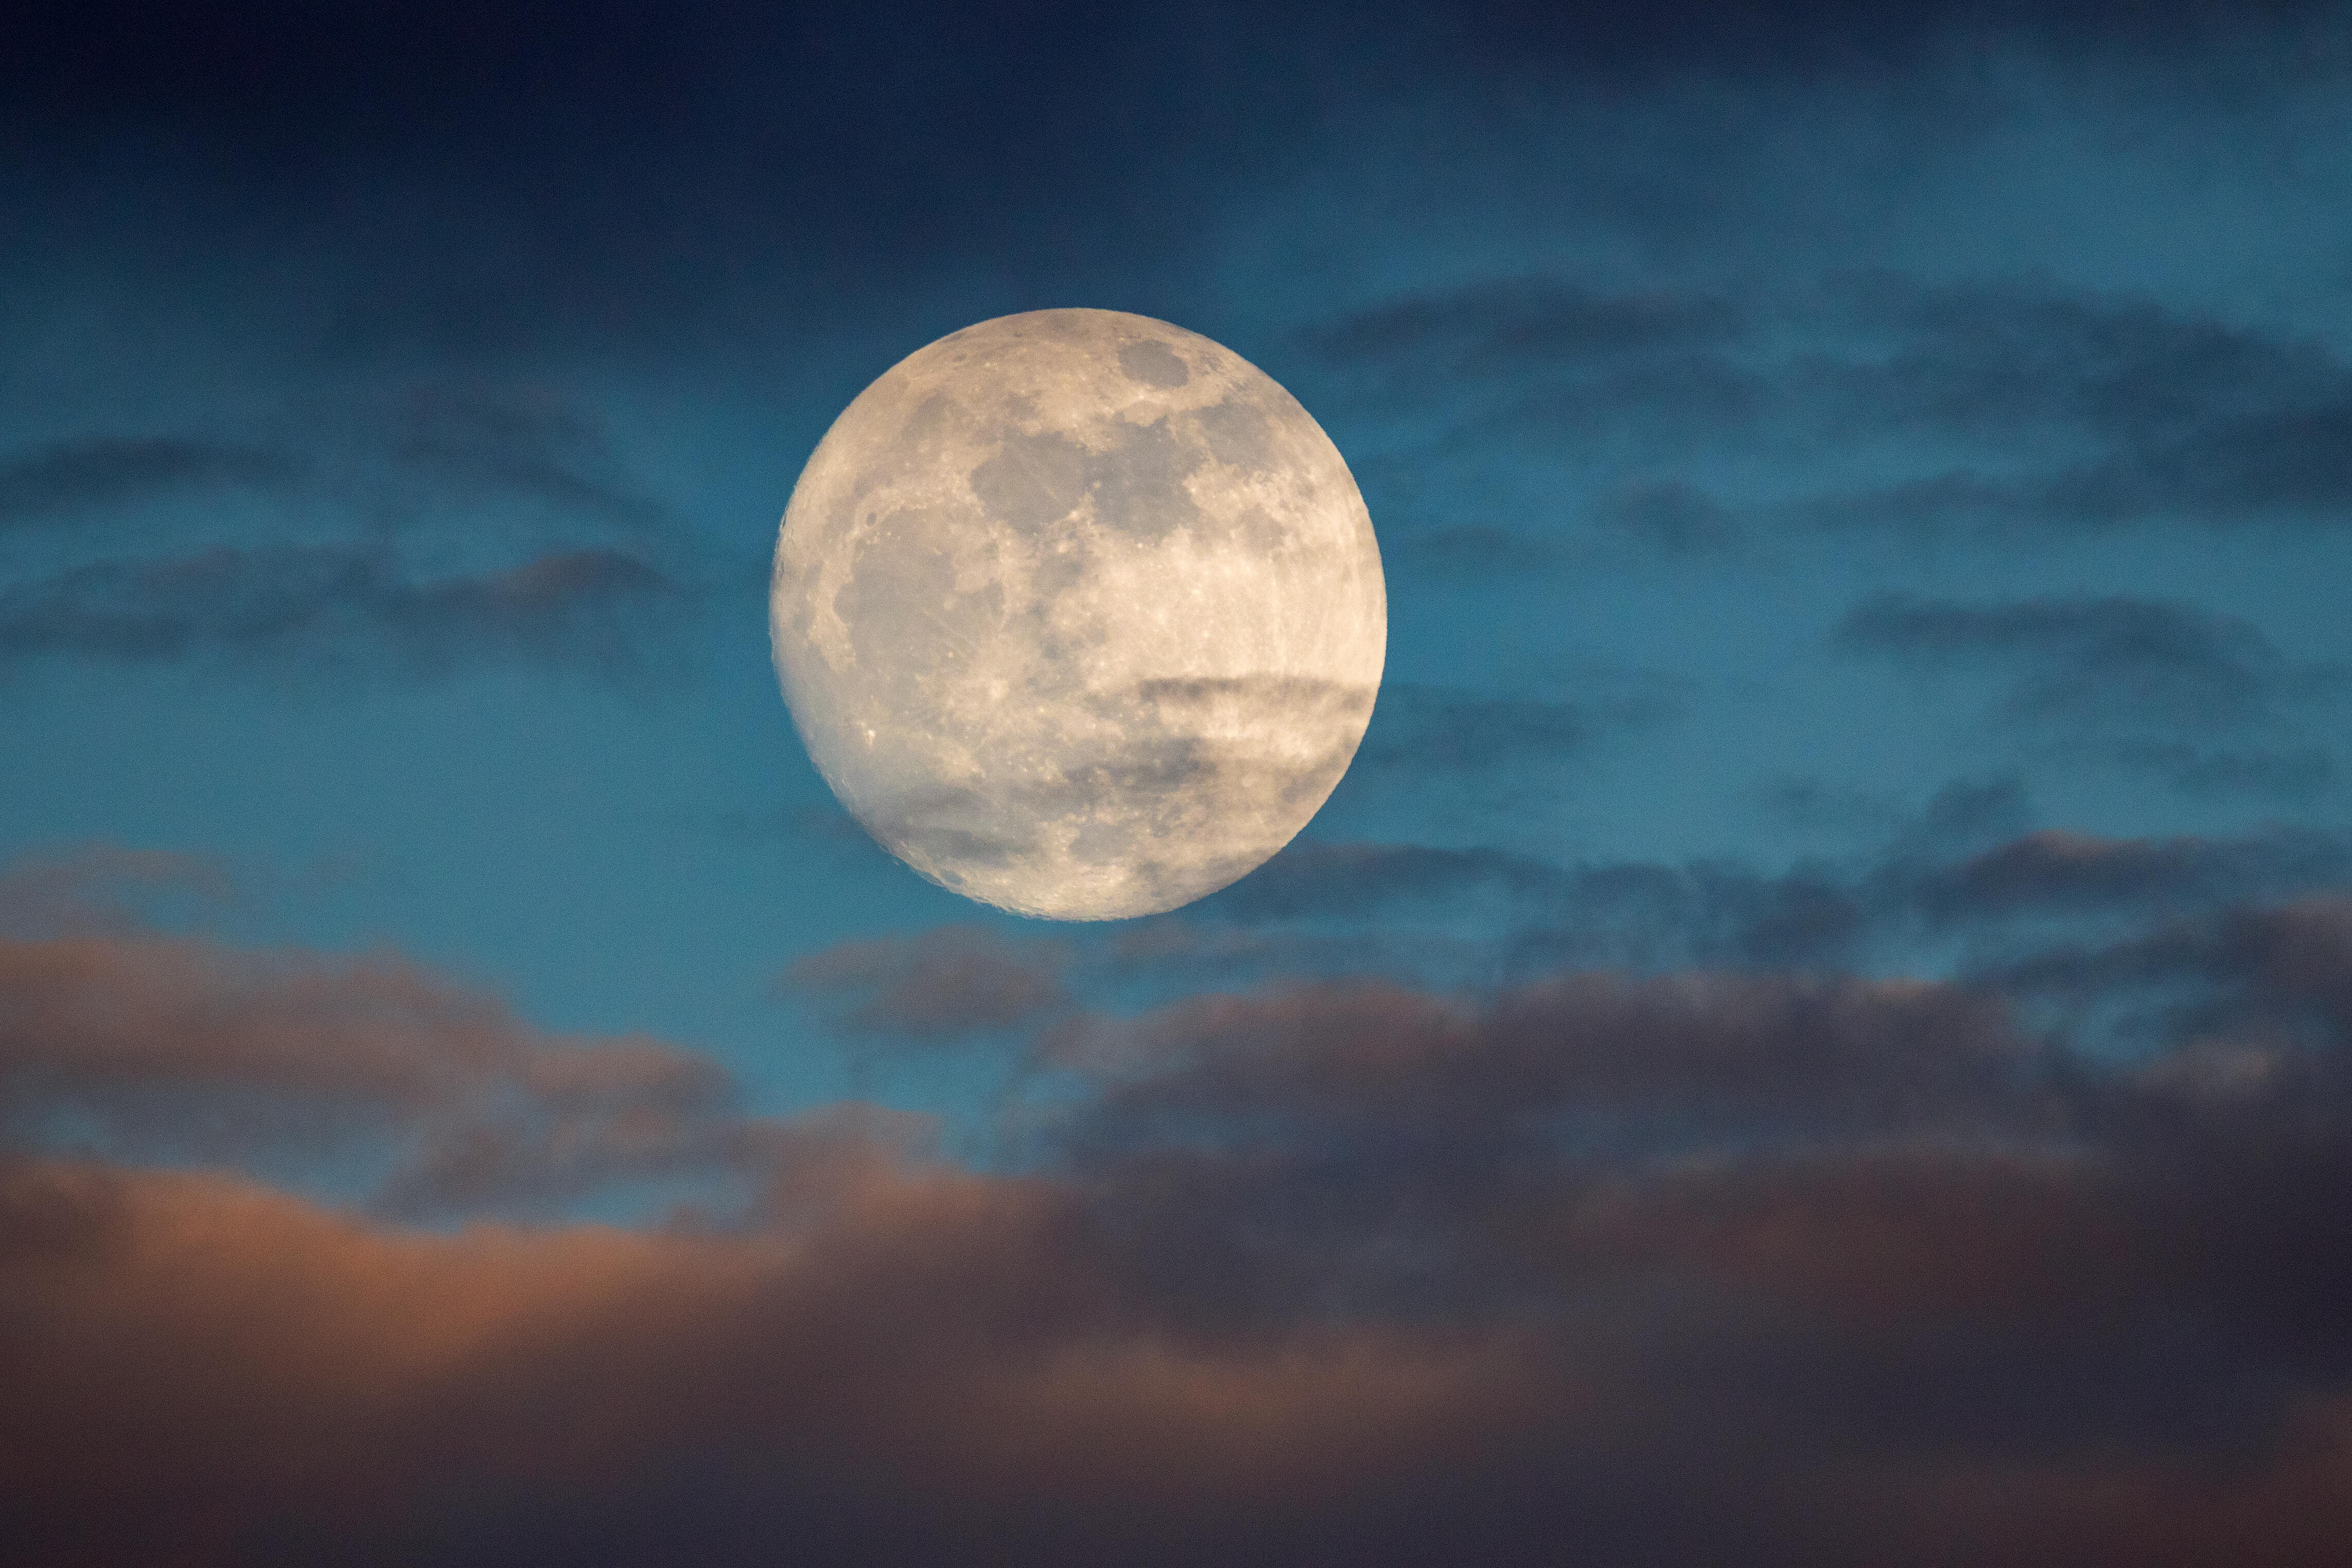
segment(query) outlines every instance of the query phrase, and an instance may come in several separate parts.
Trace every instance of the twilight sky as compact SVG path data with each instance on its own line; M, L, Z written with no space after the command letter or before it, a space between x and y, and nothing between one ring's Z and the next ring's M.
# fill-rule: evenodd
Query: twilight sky
M2352 1527L2352 5L1696 3L1366 6L1313 24L1261 5L35 2L0 18L0 1563L1516 1564L2332 1563ZM1391 616L1386 686L1356 766L1299 841L1247 880L1174 915L1084 926L1002 917L920 881L841 814L798 745L768 662L765 573L792 480L835 413L905 353L984 317L1074 304L1160 316L1231 346L1295 392L1349 460L1381 536Z

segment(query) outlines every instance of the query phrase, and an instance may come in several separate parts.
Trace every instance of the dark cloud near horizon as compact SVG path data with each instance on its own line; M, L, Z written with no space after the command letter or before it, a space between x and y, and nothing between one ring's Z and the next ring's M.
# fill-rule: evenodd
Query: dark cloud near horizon
M1294 842L1249 876L1184 911L1064 942L950 928L845 946L796 962L778 993L808 999L872 1063L912 1060L934 1042L974 1043L1009 1061L1023 1036L1081 1010L1156 1005L1199 992L1298 982L1358 983L1373 977L1478 997L1550 973L1591 968L1651 977L1689 968L1753 976L1865 974L2001 975L2066 951L2101 951L2139 931L2212 918L2229 908L2332 894L2352 879L2352 847L2339 831L2274 823L2233 835L2123 837L2033 826L2031 808L2014 780L1949 786L1917 812L1885 822L1874 847L1771 867L1728 856L1682 862L1559 862L1494 847L1310 840Z
M698 1159L746 1185L749 1205L644 1231L572 1224L420 1234L338 1214L225 1174L140 1168L183 1147L186 1124L116 1116L113 1160L17 1155L0 1167L0 1294L10 1312L0 1451L33 1488L10 1503L12 1536L42 1561L132 1552L163 1539L193 1562L296 1560L320 1538L420 1563L517 1556L656 1563L831 1541L879 1563L944 1561L982 1534L1034 1562L1489 1562L1909 1561L1964 1543L1975 1561L2326 1563L2345 1516L2352 1367L2336 1330L2352 1244L2336 1195L2352 1173L2352 908L2338 895L2167 913L2150 883L2222 900L2245 886L2179 845L2120 847L2087 892L2153 914L2129 946L2074 956L2064 980L2121 1003L2158 985L2190 991L2144 1051L2115 1060L2035 1030L2013 1003L2058 974L1948 983L1778 974L1554 972L1476 1002L1381 981L1276 987L1061 1022L1036 1041L1070 1092L1023 1121L1013 1166L984 1175L928 1162L907 1127L852 1107L784 1124L742 1117L715 1069L670 1045L544 1036L487 998L389 959L348 964L124 936L10 941L2 956L7 1077L20 1111L209 1083L255 1095L352 1095L450 1156L435 1213L491 1212L552 1170L643 1177ZM2096 847L2040 838L1974 857L1975 898L2082 897ZM998 976L877 949L840 968L995 996ZM450 1134L459 1109L537 1152L505 1162ZM1706 1507L1660 1509L1706 1472Z

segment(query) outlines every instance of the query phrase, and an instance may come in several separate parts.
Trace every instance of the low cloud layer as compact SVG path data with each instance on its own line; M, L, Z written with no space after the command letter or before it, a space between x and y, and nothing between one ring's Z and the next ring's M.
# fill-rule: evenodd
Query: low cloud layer
M782 1122L735 1109L725 1073L664 1041L562 1039L410 964L250 951L25 914L0 955L0 1069L18 1153L0 1171L11 1532L22 1561L69 1563L172 1547L190 1562L294 1562L320 1549L418 1563L520 1554L643 1563L816 1551L880 1563L962 1560L976 1541L1033 1562L1878 1562L2325 1563L2352 1520L2352 1365L2336 1329L2352 1246L2336 1195L2352 1176L2352 907L2337 894L2245 903L2277 849L2102 844L2041 833L1964 860L1935 896L1987 909L2053 900L2137 910L2129 928L1972 982L1567 968L1477 1000L1381 980L1280 984L1129 1011L1070 1010L1054 989L1066 961L971 933L838 950L797 967L794 985L852 999L864 1030L1014 1029L1048 1094L986 1172L936 1162L919 1123L855 1105ZM363 1217L240 1177L297 1125L270 1108L299 1105L302 1135L406 1149ZM561 1220L417 1232L391 1216L530 1213L620 1184L680 1180L707 1199L634 1231ZM2034 998L2060 990L2154 1021L2128 1051L2034 1024ZM62 862L15 894L23 910L61 909ZM100 856L89 886L182 871Z

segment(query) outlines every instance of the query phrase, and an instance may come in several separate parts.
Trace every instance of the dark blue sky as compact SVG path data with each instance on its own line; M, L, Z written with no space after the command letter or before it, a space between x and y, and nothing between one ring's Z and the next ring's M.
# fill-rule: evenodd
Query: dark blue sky
M2352 1366L2329 1322L2352 1247L2337 1201L2352 1165L2352 15L2340 5L1783 5L1366 8L1316 21L1258 8L1255 7L37 4L0 21L0 1281L36 1389L0 1433L40 1485L0 1500L44 1564L188 1547L200 1562L303 1558L320 1540L406 1562L858 1561L1546 1562L2322 1562L2352 1528ZM1348 456L1379 530L1391 608L1387 685L1353 771L1290 851L1202 905L1144 922L1060 927L994 916L898 867L838 811L798 746L767 660L766 560L798 466L848 399L914 348L988 316L1073 304L1153 314L1223 341L1290 388Z

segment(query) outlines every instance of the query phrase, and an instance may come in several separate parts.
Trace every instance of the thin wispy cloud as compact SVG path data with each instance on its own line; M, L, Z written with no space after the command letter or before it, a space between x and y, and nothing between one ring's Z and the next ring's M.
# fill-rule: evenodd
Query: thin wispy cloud
M1889 593L1854 607L1837 630L1844 650L1894 658L1921 669L1989 673L2004 683L1990 716L2001 727L2162 776L2182 789L2314 789L2333 777L2333 757L2312 740L2304 715L2342 688L2342 670L2289 661L2253 624L2179 604L2115 598L2052 598L1976 605Z
M1327 323L1310 340L1346 378L1369 377L1349 392L1390 419L1440 378L1451 390L1446 432L1373 456L1367 474L1416 530L1406 545L1505 571L1592 534L1682 556L1750 542L1794 547L1817 531L1943 542L2150 529L2337 529L2352 517L2352 367L2326 342L2031 278L1932 288L1890 274L1729 302L1715 297L1586 296L1567 284L1524 280L1393 302ZM1453 476L1475 465L1516 499L1480 503L1484 513L1536 512L1532 525L1440 517L1417 491L1433 470ZM1856 452L1899 476L1855 484Z
M642 646L690 596L688 590L643 559L614 549L586 549L543 556L499 571L436 577L415 576L385 547L286 547L255 550L218 549L191 557L95 562L47 578L0 585L0 665L64 658L131 663L194 660L290 661L313 670L432 674L486 657L580 664L605 673L625 674L639 660Z
M98 510L166 497L232 487L283 488L302 471L291 456L268 448L174 436L88 436L50 444L0 463L0 527L71 522Z

